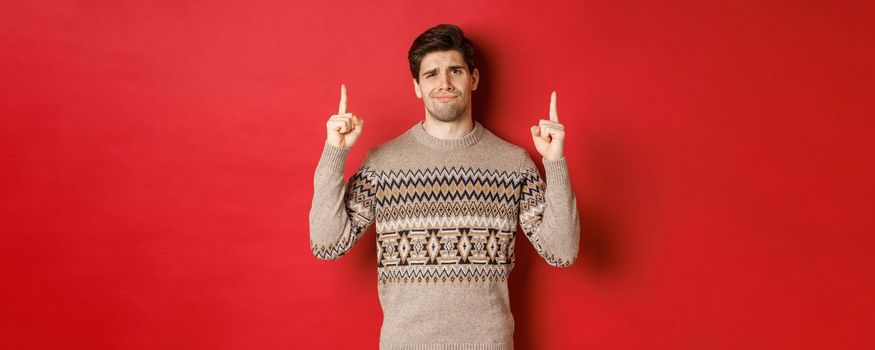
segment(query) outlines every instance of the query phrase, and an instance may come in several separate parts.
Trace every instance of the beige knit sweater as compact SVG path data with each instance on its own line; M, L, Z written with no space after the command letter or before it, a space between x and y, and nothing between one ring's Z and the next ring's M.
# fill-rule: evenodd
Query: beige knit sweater
M331 260L340 258L358 241L372 223L376 222L376 248L379 297L384 316L380 337L380 349L454 350L469 349L505 350L513 348L513 317L510 310L507 278L514 265L514 246L518 222L527 239L548 264L559 267L571 265L579 253L579 220L575 197L570 187L566 158L553 161L542 158L546 174L546 186L527 151L496 136L475 120L473 130L460 139L439 139L426 133L420 121L403 134L368 151L361 167L345 183L343 167L350 148L339 148L326 143L314 175L314 195L309 216L311 250L318 259Z

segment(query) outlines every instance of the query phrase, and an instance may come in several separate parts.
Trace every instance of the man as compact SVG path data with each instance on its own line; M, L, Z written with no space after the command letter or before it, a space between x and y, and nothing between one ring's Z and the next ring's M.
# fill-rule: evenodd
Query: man
M410 49L409 59L415 95L423 100L426 116L401 135L368 151L361 168L344 183L345 157L362 132L364 121L346 110L347 90L342 84L339 111L326 122L327 138L315 172L314 195L310 216L310 246L316 258L330 260L343 256L375 221L379 297L384 315L380 338L380 349L513 349L513 317L510 311L507 278L514 264L514 244L517 223L536 250L551 266L567 267L577 259L579 239L579 219L563 153L564 127L558 120L555 91L551 96L549 116L530 128L533 140L545 166L546 186L527 151L499 138L471 118L471 95L479 83L479 71L474 66L474 46L455 25L438 25L417 36Z

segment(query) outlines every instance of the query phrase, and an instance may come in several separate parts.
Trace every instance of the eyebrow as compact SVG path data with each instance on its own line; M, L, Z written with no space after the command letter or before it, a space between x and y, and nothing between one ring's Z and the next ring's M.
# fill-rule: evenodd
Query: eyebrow
M459 69L464 68L464 66L458 65L452 65L447 68L450 70L455 69ZM430 73L434 73L437 71L437 67L433 69L429 70L422 73L422 75L426 75Z

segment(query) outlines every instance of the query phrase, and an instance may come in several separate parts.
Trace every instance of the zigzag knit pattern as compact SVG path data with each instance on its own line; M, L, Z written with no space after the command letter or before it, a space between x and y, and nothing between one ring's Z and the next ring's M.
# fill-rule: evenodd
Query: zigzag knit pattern
M506 279L515 261L513 253L515 227L518 219L523 232L542 256L553 266L566 266L571 263L555 257L542 244L537 231L545 210L544 183L533 168L519 172L488 170L466 167L443 167L397 171L379 171L363 166L351 177L347 187L346 202L347 212L353 225L352 230L335 244L326 247L312 246L316 255L326 259L338 259L360 238L366 228L376 219L378 237L376 243L379 281L383 283L394 282L500 281Z

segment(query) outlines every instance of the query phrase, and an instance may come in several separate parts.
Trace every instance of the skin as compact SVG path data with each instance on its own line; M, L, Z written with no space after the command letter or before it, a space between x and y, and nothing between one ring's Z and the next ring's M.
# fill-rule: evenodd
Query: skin
M461 53L455 50L430 52L424 56L420 66L419 81L413 79L416 96L423 100L425 112L424 128L427 133L437 138L446 139L461 138L473 129L473 121L471 113L471 96L479 82L479 71L475 68L473 72L469 72ZM548 118L539 120L538 125L531 126L530 130L536 149L543 158L549 160L558 160L565 156L563 145L565 137L564 126L559 122L556 104L556 92L552 91ZM347 90L345 85L341 83L341 95L338 113L331 116L326 124L327 142L335 147L350 148L355 144L362 132L364 120L347 111Z
M469 72L461 53L456 50L430 52L422 58L420 66L419 81L412 79L416 96L424 101L425 119L423 126L426 132L433 136L443 139L454 139L463 137L473 129L473 120L471 110L471 96L479 81L479 71L475 68L473 72ZM454 96L447 100L441 96Z
M347 90L345 84L341 84L341 97L337 114L331 116L326 124L327 138L327 142L333 146L341 148L351 148L355 143L361 134L363 128L364 120L351 113L346 112L347 104Z

